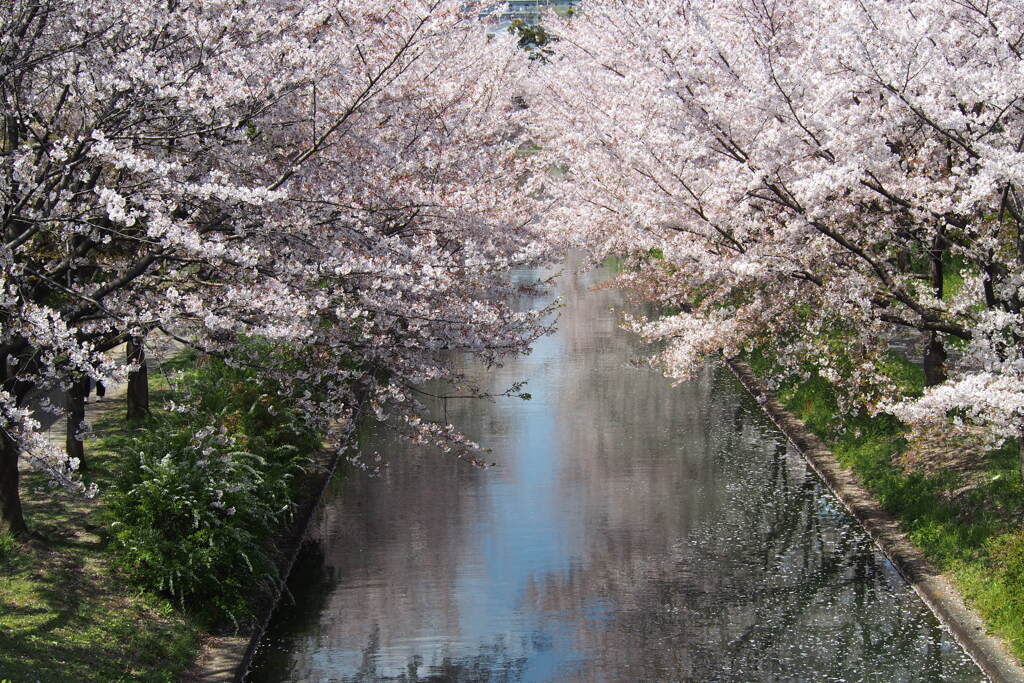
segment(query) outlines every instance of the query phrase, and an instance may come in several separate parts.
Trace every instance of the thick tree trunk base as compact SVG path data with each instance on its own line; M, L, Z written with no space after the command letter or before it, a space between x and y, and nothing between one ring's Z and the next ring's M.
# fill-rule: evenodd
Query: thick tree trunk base
M945 367L947 357L942 340L938 333L932 332L929 335L929 339L923 359L923 366L925 377L925 386L935 386L944 382L947 378Z
M148 371L146 361L144 342L145 337L130 337L127 343L127 358L130 363L138 364L139 368L136 372L130 373L126 392L127 418L132 421L141 420L150 414L149 405Z
M85 471L86 467L85 461L84 444L78 436L85 420L85 404L89 391L89 377L83 376L75 379L68 393L68 400L66 424L66 439L65 446L68 457L78 459L78 471Z
M10 533L17 537L22 538L28 536L28 529L23 516L19 487L19 473L18 468L19 450L16 443L5 433L0 432L0 533Z

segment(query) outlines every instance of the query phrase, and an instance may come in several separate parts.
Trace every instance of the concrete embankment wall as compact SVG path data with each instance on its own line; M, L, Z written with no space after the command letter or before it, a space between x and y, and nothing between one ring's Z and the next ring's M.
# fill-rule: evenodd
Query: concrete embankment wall
M939 572L909 540L897 522L859 482L853 473L843 467L825 444L797 418L785 409L779 400L767 390L746 363L735 359L728 361L728 366L774 422L802 453L809 464L843 504L862 524L876 544L895 566L942 623L989 678L997 682L1024 682L1024 669L1010 654L1002 641L988 634L979 615L967 606L948 577Z

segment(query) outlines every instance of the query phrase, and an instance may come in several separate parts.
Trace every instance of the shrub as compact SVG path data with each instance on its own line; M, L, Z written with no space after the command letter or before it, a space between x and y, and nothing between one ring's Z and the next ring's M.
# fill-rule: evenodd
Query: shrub
M193 605L202 605L211 618L227 617L235 621L246 615L246 597L254 584L273 576L273 564L265 548L266 538L275 525L284 519L291 505L286 476L258 455L236 449L235 440L223 425L210 424L196 432L188 421L166 416L156 419L134 442L135 453L128 454L120 478L110 496L115 545L123 564L137 581Z
M215 358L183 373L175 398L189 407L155 414L122 449L123 463L118 479L108 495L112 515L113 547L121 565L139 584L169 595L214 627L231 622L237 627L252 613L252 597L262 595L276 577L276 566L270 544L271 535L290 517L294 495L293 481L322 439L305 425L294 397L275 391L276 387L252 369L235 367Z
M15 538L11 533L0 534L0 566L4 566L10 560L15 556L17 542Z

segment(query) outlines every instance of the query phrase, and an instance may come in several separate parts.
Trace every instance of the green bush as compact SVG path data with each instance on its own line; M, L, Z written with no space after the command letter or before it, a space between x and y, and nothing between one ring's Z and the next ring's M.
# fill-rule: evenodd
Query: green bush
M273 576L273 563L264 546L268 534L289 512L288 474L254 453L238 450L234 439L223 425L210 424L194 433L191 422L166 416L158 418L133 442L135 452L127 455L119 481L110 495L115 547L124 565L138 582L193 605L199 605L214 619L224 616L236 621L246 615L246 597L254 584Z
M176 371L171 380L171 390L167 396L170 403L201 420L201 416L221 416L224 423L235 437L244 441L249 451L260 452L265 448L289 444L306 453L315 452L322 440L322 434L307 424L298 408L298 396L278 384L266 369L271 368L278 372L295 373L308 368L305 360L291 349L263 341L250 339L241 343L230 360L204 356L192 350L183 351L164 363L163 367ZM302 390L317 388L306 383Z
M0 534L0 567L4 566L10 560L14 557L16 550L16 539L11 533Z
M255 369L233 366L212 358L181 375L176 398L189 408L158 413L145 424L135 438L122 444L122 470L108 497L112 516L113 546L122 567L140 584L171 596L213 626L234 622L235 628L252 613L252 596L261 594L276 577L276 566L270 544L271 535L290 517L294 498L294 481L320 443L321 435L308 428L297 407L297 398L283 393Z

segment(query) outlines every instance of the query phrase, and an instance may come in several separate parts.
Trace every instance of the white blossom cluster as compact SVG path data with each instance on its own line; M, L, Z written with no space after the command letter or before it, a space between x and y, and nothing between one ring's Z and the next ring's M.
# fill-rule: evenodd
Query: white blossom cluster
M88 0L13 0L0 5L0 199L3 205L0 359L6 372L1 396L4 464L24 453L45 459L36 428L24 413L29 394L65 385L80 374L108 382L117 371L104 354L127 337L159 329L210 353L227 353L243 338L257 336L292 345L303 360L302 368L263 366L285 386L306 390L304 405L312 421L343 432L361 396L397 416L420 412L412 387L436 378L464 382L451 368L452 352L470 352L489 362L523 351L546 330L545 311L516 311L511 270L545 262L554 246L537 238L548 201L536 190L542 162L522 153L525 114L513 98L529 62L508 37L488 40L483 26L456 0L414 0L386 4L339 0L145 0L127 4ZM464 451L474 447L447 426L402 422L422 438Z
M1024 90L1024 6L1013 0L861 0L787 0L765 3L742 0L589 0L578 15L550 27L559 37L556 60L537 71L533 96L536 138L549 162L569 169L560 188L569 199L551 220L597 256L632 253L621 281L672 314L654 321L629 323L647 339L666 341L656 361L673 378L687 377L705 356L767 346L796 373L809 363L871 410L886 409L913 423L962 421L984 426L995 440L1020 435L1024 413L1024 316ZM930 386L923 397L902 396L883 368L891 343L908 333L925 344Z

